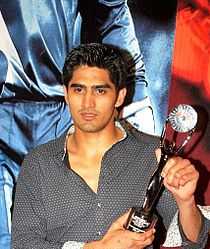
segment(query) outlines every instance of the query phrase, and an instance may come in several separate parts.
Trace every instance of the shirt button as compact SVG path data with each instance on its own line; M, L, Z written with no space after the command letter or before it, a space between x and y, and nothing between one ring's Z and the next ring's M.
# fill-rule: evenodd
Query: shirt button
M101 207L101 203L97 203L97 205L100 209Z

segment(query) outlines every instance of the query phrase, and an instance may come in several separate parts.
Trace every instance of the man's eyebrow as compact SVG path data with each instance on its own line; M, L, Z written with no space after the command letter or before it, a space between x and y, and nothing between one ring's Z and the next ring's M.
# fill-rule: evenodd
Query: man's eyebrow
M98 89L105 88L109 88L110 89L111 88L110 84L106 83L102 84L96 84L91 86L91 88ZM82 88L86 88L86 86L82 84L78 83L72 83L68 86L72 88L78 87Z
M105 84L96 85L92 86L92 87L96 89L101 88L111 88L110 84L105 83Z
M73 83L68 86L70 87L79 87L84 88L85 86L81 84L77 83Z

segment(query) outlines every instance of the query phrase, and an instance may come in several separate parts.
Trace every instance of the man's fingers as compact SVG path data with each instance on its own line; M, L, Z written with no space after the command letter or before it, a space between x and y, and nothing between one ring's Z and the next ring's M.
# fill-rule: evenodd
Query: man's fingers
M101 248L111 248L115 249L130 248L144 248L148 245L152 244L153 239L154 241L154 236L155 230L154 228L150 229L144 233L139 233L130 231L125 229L118 224L122 224L122 220L127 218L128 216L128 212L122 216L114 222L108 231L100 241L101 245L102 245Z
M165 179L164 178L164 183L165 183L170 186L177 188L180 186L184 186L187 182L198 179L199 178L199 174L189 160L180 158L181 157L176 157L178 158L173 158L169 159L164 168L161 174Z
M156 158L157 158L157 162L161 161L160 160L161 154L161 149L159 148L155 150Z
M181 186L183 186L187 183L193 180L198 180L199 176L199 173L195 171L190 171L192 172L186 173L182 176L181 175L180 181L181 182L179 182Z
M118 229L119 229L123 228L126 223L130 213L130 208L126 213L121 216L116 220L115 221L112 225L111 228Z
M143 246L144 247L152 244L153 241L155 237L155 229L152 229L148 230L148 231L144 233L138 234L139 235L138 238L135 243L136 246L139 247Z
M143 233L140 233L128 231L129 232L131 237L132 237L132 239L137 241L141 241L141 242L146 240L155 234L155 229L153 228L151 229L150 229L147 231Z
M170 158L167 162L163 169L161 174L163 178L164 177L165 177L169 175L175 175L179 170L184 169L190 165L191 165L191 162L190 161L186 159L182 159L181 157L175 157L177 158L173 157L175 158Z

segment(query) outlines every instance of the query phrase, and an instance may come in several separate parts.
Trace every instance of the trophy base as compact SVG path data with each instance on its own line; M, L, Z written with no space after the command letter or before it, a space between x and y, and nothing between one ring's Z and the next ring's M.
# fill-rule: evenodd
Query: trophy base
M154 227L158 219L157 215L145 213L142 209L138 208L132 208L132 209L129 216L128 221L126 225L126 229L130 231L141 233L143 233L148 230Z

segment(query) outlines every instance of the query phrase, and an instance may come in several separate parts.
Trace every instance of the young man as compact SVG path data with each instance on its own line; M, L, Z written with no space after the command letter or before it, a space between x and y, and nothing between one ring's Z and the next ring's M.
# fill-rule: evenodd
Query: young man
M155 150L159 139L123 128L120 123L115 121L118 109L123 105L126 97L126 81L127 73L125 58L120 50L109 45L89 44L73 49L66 59L63 71L63 76L65 99L69 107L74 123L67 134L36 149L25 158L18 181L12 228L12 249L22 248L41 249L73 248L96 249L139 249L147 246L151 248L155 235L155 230L151 229L144 233L130 232L124 228L130 208L134 206L142 206L146 187L156 165ZM163 171L164 184L168 191L164 191L159 201L157 208L167 229L177 209L175 200L179 210L179 224L184 247L203 248L207 235L207 227L204 219L195 205L194 194L198 178L198 174L193 165L188 160L177 157L169 160Z
M138 110L127 109L126 114L138 123L136 118L132 117L144 113L146 109L149 117L152 113L149 99L144 65L135 32L132 17L126 0L53 0L39 0L33 1L19 0L0 1L0 119L0 225L0 248L10 249L11 217L12 193L23 159L28 152L35 147L58 137L69 128L70 116L64 100L63 91L60 81L65 57L70 50L81 42L80 38L86 33L95 37L87 37L86 42L98 40L103 43L118 44L129 51L135 57L135 64L130 66L136 67L136 91L134 100Z

